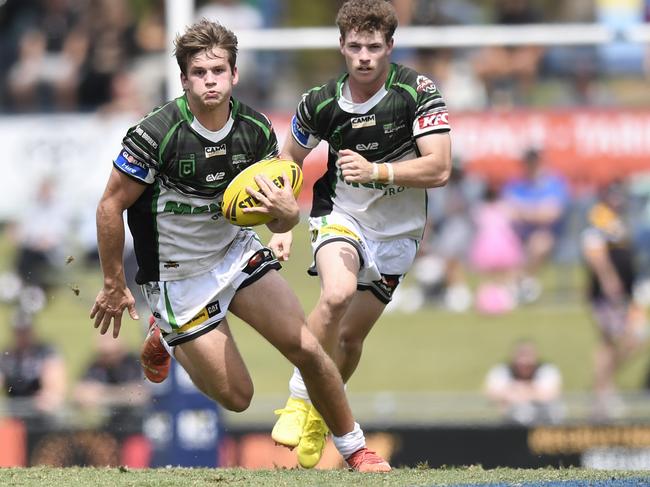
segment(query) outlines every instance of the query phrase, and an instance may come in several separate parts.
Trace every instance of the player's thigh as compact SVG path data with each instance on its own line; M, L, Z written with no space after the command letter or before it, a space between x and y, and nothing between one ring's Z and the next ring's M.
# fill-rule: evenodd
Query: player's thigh
M345 241L331 241L323 244L317 251L315 257L316 268L321 281L322 289L326 291L330 290L351 293L356 289L357 283L357 278L361 263L358 250L350 243Z
M304 312L296 295L281 275L276 270L270 270L255 282L237 291L230 305L230 311L254 328L267 340L285 354L289 349L299 346L306 330L306 321Z
M356 292L341 321L341 339L345 342L362 342L367 336L385 309L386 304L381 301L369 290L365 290Z
M207 393L212 396L216 394L222 398L231 394L252 395L253 386L249 373L232 335L227 320L223 319L217 327L205 334L177 346L176 357L195 383Z

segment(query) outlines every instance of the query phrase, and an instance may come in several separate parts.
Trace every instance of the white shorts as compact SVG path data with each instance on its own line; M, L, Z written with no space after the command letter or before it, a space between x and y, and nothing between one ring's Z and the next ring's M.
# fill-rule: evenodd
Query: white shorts
M329 242L344 241L353 245L359 254L361 267L358 274L357 283L358 290L370 290L381 301L386 304L391 300L394 291L412 265L416 254L419 242L412 238L399 238L392 240L372 240L365 237L356 222L348 216L337 212L333 212L326 216L309 218L309 224L314 262L316 254L321 247ZM310 275L317 275L315 262L309 270Z
M217 327L226 314L230 303L237 291L254 282L271 269L280 269L280 264L269 249L263 246L258 237L252 230L246 230L239 233L228 249L223 259L213 268L203 274L185 279L170 281L149 282L141 286L143 294L168 345L173 346L194 339Z

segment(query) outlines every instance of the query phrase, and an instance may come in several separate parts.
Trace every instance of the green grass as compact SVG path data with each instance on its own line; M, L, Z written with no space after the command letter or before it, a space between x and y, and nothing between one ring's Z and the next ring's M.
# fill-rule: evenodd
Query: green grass
M351 392L402 391L478 391L488 368L497 361L504 359L512 342L521 337L532 337L538 342L544 358L557 364L563 372L565 391L585 391L590 389L592 377L592 357L596 336L573 278L569 290L556 290L558 270L550 270L546 279L549 288L545 302L517 310L509 315L489 318L473 313L455 314L431 307L409 314L395 312L382 317L368 338L361 363L350 383ZM72 263L62 266L61 277L63 285L49 297L49 306L37 318L37 333L46 340L55 343L66 359L71 383L78 377L93 354L92 342L96 333L87 314L102 283L98 269L86 270L76 258ZM245 324L233 319L233 332L250 370L258 393L285 393L291 367L282 356ZM292 259L284 265L283 274L297 292L306 311L310 310L318 297L319 285L317 278L308 277L305 271L311 260L306 228L303 223L297 231ZM618 378L622 389L638 389L648 365L648 354L641 354L626 366ZM142 327L125 316L122 333L128 345L137 350L142 336ZM0 240L0 271L10 269L11 249L5 240ZM11 307L0 305L0 323L9 323ZM0 331L0 346L6 346L9 335L9 326L1 326ZM78 286L79 294L75 295L70 286ZM559 292L566 295L563 299L556 299ZM265 240L268 232L261 232Z
M629 479L624 485L647 485L649 478L647 472L598 471L578 469L554 469L532 470L504 469L485 470L477 467L432 470L425 466L415 469L397 469L388 474L363 474L341 470L317 471L293 470L249 471L241 469L164 469L130 470L114 468L56 468L0 469L0 484L7 486L39 486L46 485L69 486L157 486L243 486L293 486L297 485L324 486L440 486L494 483L502 485L539 485L543 482L587 481L586 485L617 485L614 480Z

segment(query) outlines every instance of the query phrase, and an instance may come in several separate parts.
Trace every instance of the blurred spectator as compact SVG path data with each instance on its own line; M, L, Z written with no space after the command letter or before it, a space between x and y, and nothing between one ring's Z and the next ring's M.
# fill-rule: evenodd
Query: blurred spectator
M8 74L8 89L15 109L19 111L50 110L74 110L77 105L77 90L80 79L80 70L86 55L87 41L78 25L79 14L68 0L40 0L38 7L38 13L33 24L21 35L18 48L18 57L11 67Z
M499 406L507 419L520 424L557 423L563 419L564 409L560 399L562 386L562 380L560 371L555 365L540 361L536 344L529 340L521 340L515 344L508 362L495 365L488 373L484 385L486 395Z
M492 187L488 187L485 192L483 202L475 208L474 216L476 229L474 238L471 244L470 256L473 267L481 274L480 282L476 294L476 306L478 311L487 314L500 314L511 310L516 306L515 285L517 274L523 262L523 251L521 242L513 227L512 211L506 202L499 197L499 192Z
M428 191L429 203L428 220L423 239L418 252L418 256L414 264L413 276L424 293L427 300L434 299L441 294L444 306L449 310L459 312L467 310L471 306L472 296L467 282L466 269L466 261L474 229L470 214L471 208L480 196L483 185L482 181L466 173L459 163L455 161L451 176L446 186Z
M540 270L551 254L564 227L566 213L570 198L567 183L563 177L548 170L542 163L542 156L537 149L529 149L523 157L523 176L507 184L503 190L503 196L511 208L514 220L515 230L523 242L525 254L525 263L519 283L518 295L520 301L526 303L535 301L541 293L541 286L537 278Z
M148 466L150 454L148 444L142 433L145 408L150 401L150 393L144 382L138 356L126 349L120 338L116 339L107 334L97 336L95 357L86 370L81 380L75 388L74 397L81 407L87 410L106 413L106 420L101 428L114 436L122 446L122 459L120 464L135 467Z
M633 289L637 275L632 237L624 213L627 197L623 185L615 181L602 190L596 203L589 214L589 227L583 232L582 243L583 252L588 278L588 296L592 316L599 330L599 342L596 349L594 366L595 378L594 385L596 396L593 413L596 419L605 419L622 413L622 403L616 393L615 376L620 367L641 344L645 327L645 318L643 309L633 301Z
M524 46L492 46L479 49L476 55L474 65L477 75L483 80L489 99L493 105L506 105L519 104L526 101L537 78L540 64L544 51L543 47L528 45ZM502 25L515 25L539 23L543 21L541 13L537 11L532 3L527 0L496 0L494 23Z
M69 221L66 210L57 197L55 190L55 183L46 176L38 185L35 195L17 221L13 222L8 229L10 237L17 249L16 254L15 269L22 285L16 290L19 295L8 298L17 298L26 311L36 312L45 305L47 291L58 284L57 272L64 263L65 258L63 254L64 246L69 229Z
M64 360L53 347L37 339L34 332L33 317L29 314L19 310L13 317L11 343L0 355L0 383L10 401L8 406L10 415L25 419L28 427L40 428L50 420L64 402L66 390L66 374Z
M86 110L93 110L101 105L108 103L112 98L113 78L124 71L124 66L128 66L137 52L137 46L135 36L135 23L130 7L126 0L96 0L88 4L83 17L83 26L87 44L87 53L80 78L79 89L79 108Z

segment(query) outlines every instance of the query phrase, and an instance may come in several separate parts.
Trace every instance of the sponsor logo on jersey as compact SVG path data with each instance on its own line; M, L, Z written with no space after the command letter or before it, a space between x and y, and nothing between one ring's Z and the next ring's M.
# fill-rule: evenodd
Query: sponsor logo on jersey
M221 212L218 204L214 203L194 207L188 203L172 201L167 201L163 210L164 213L174 213L175 215L198 214L208 213L220 215Z
M418 120L418 125L420 130L424 130L429 128L444 127L449 125L448 115L447 111L440 112L420 117Z
M419 75L416 80L417 85L416 90L418 92L434 93L438 90L432 80L425 76Z
M142 129L140 125L137 125L135 129L136 134L137 134L146 142L153 148L155 149L158 147L158 143L146 132Z
M359 117L351 118L351 125L353 129L375 126L376 122L375 114L370 114L372 115L367 115Z
M191 329L203 323L209 319L217 315L222 311L218 300L208 304L187 323L178 329L179 332L186 332Z
M342 225L338 224L327 224L319 229L319 238L340 237L345 237L350 238L358 242L361 241L360 237L355 233L346 227Z
M168 261L164 263L163 267L167 269L172 268L176 269L177 268L178 268L180 264L178 262L172 261Z
M295 138L298 142L304 146L308 145L309 139L309 134L302 125L298 121L296 116L294 115L292 119L291 126L292 133Z
M405 127L405 123L392 122L391 123L385 124L383 125L383 129L385 134L390 134L395 132Z
M217 172L219 173L209 174L206 177L206 181L209 182L214 182L223 180L225 177L226 172Z
M138 161L130 154L126 150L122 150L114 162L117 167L124 172L130 175L142 180L146 179L148 174L148 170Z
M205 159L209 158L222 155L226 155L227 151L226 148L226 144L225 143L218 146L213 146L205 147Z
M370 151L375 150L379 148L379 143L377 142L371 142L366 144L362 143L356 145L355 147L357 151Z

